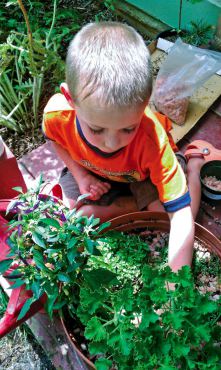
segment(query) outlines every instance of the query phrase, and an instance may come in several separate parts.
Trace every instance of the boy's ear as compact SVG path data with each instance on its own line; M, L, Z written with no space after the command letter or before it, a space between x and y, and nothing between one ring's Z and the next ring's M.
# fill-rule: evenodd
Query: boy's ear
M71 96L67 83L66 84L65 82L60 85L60 90L61 92L65 97L71 107L74 107L74 103Z

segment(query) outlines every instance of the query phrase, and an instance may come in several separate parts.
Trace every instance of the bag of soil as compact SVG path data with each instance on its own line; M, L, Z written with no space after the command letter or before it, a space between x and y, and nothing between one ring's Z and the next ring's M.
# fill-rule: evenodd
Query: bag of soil
M180 125L184 124L188 107L190 97L196 89L206 82L211 76L221 68L221 53L199 48L188 44L183 43L179 38L171 48L167 57L163 63L158 73L154 90L154 103L158 111L168 116L171 120Z

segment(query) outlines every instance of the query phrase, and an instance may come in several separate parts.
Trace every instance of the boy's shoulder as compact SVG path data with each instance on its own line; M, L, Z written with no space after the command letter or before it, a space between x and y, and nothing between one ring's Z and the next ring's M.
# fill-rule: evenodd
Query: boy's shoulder
M60 93L56 93L58 94L54 94L49 100L44 109L44 114L52 112L67 111L72 111L74 110L68 103L64 95Z
M168 118L168 117L158 112L153 112L148 105L145 109L144 113L143 120L146 124L145 124L147 131L151 130L151 131L160 125L160 127L162 126L167 133L172 129L172 123Z
M142 137L146 136L147 137L153 141L157 141L163 145L164 145L167 140L168 138L169 140L170 145L175 152L179 150L178 149L174 141L170 131L171 131L172 127L172 123L168 117L158 112L154 112L147 106L144 112L144 115L142 121Z

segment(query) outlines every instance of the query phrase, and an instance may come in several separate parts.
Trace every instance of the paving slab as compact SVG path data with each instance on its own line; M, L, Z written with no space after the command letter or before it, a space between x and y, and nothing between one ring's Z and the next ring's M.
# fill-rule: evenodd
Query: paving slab
M23 175L26 184L29 189L32 184L35 178L42 174L45 181L54 181L59 179L60 173L64 166L63 160L59 159L52 146L50 141L48 141L31 152L25 155L18 161L20 169Z

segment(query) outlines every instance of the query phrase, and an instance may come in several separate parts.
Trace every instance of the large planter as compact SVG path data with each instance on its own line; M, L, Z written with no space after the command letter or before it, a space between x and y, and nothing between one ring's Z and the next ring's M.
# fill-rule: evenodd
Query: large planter
M132 213L117 217L111 220L111 225L107 230L116 230L125 232L131 231L138 228L146 228L151 231L157 230L165 232L169 232L170 225L168 217L166 213L154 212L144 211L146 212L138 212ZM199 241L201 244L207 248L210 253L216 254L221 260L221 241L214 236L210 231L195 222L195 239ZM95 369L94 364L88 359L84 355L76 344L77 343L70 328L65 320L65 318L61 318L62 325L65 332L70 343L74 348L74 349L83 360L89 369Z

